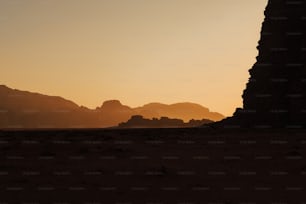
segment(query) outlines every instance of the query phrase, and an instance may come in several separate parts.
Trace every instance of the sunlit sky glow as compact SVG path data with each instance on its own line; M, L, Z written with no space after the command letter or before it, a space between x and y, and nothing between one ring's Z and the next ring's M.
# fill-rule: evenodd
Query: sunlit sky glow
M58 95L74 101L78 104L93 108L101 105L104 100L118 99L124 104L134 107L151 102L173 103L178 102L195 102L227 115L231 115L237 107L242 105L241 95L249 76L248 71L252 66L258 53L256 49L267 0L19 0L0 0L0 60L1 84L5 84L9 87L52 95Z

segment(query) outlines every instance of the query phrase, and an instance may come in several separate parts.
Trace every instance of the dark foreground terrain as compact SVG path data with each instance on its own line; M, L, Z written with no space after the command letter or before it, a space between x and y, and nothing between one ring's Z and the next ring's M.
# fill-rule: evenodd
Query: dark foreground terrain
M79 130L35 131L0 131L0 203L55 203L59 204L70 203L84 203L91 204L104 203L108 204L115 203L125 204L140 203L153 204L170 203L191 204L195 203L226 204L260 204L269 203L278 204L293 203L306 204L306 131L284 130L222 130L200 129L133 129L131 130Z

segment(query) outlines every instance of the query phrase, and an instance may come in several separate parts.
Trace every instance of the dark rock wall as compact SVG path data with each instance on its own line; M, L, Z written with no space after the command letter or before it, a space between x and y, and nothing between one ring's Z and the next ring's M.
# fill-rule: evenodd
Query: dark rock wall
M306 126L306 69L305 65L306 57L306 1L302 0L270 0L265 11L265 19L262 26L261 36L258 47L259 53L257 57L257 61L250 70L250 78L246 88L243 94L243 109L237 110L234 118L237 118L249 126L259 125L274 126Z

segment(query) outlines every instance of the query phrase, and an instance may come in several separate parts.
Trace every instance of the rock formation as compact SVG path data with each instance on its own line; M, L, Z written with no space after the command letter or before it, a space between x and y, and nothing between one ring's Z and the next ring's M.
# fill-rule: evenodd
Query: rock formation
M249 71L250 75L249 81L243 95L243 108L236 110L233 117L222 121L220 124L231 126L256 127L273 127L277 128L282 127L297 128L306 127L306 69L305 65L306 59L306 1L302 0L269 0L268 4L265 11L265 19L262 26L261 37L258 47L259 53L257 57L257 61Z
M160 119L156 118L150 119L145 118L141 115L133 115L127 122L121 123L119 124L119 128L185 128L198 127L202 125L212 123L213 121L205 119L199 120L195 120L193 119L186 123L181 119L170 118L166 117L161 117Z
M160 118L164 116L171 118L178 118L183 120L186 122L193 119L197 120L201 120L205 118L210 120L217 121L224 119L224 116L221 114L216 112L212 112L207 108L195 103L186 102L184 103L178 103L167 105L168 104L156 103L150 103L140 107L138 107L134 109L137 113L137 115L141 115L145 117L150 119L155 118Z

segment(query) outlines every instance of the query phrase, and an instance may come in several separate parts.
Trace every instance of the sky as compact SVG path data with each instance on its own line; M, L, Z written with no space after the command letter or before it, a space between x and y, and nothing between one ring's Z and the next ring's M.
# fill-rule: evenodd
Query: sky
M232 115L236 108L242 106L242 94L249 76L248 71L255 62L258 52L256 48L259 38L267 0L0 0L0 83L13 88L63 97L90 108L100 107L104 100L118 99L124 104L135 107L152 102L160 102L168 104L179 102L195 102L227 116Z

